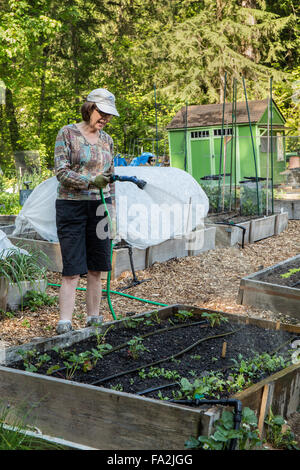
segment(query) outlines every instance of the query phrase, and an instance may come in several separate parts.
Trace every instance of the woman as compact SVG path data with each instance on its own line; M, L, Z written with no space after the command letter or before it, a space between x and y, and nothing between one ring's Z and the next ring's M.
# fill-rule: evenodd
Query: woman
M87 314L87 326L102 320L99 314L101 298L101 271L111 271L110 248L110 235L101 200L101 188L107 205L112 205L114 185L109 185L110 177L114 173L113 156L113 140L103 129L113 116L119 116L115 103L115 96L106 89L100 88L89 93L86 101L81 108L82 122L64 126L58 133L55 145L55 172L59 183L56 204L56 220L58 237L60 244L63 264L62 279L59 297L60 313L60 318L56 328L58 334L64 333L72 329L72 319L75 303L75 297L76 289L80 275L87 274L87 288L86 292Z

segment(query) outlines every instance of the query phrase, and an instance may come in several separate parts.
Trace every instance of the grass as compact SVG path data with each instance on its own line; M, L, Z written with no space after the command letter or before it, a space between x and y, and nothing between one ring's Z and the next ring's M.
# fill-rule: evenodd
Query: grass
M48 441L44 439L34 436L29 426L25 424L25 419L20 419L13 417L11 411L3 406L0 408L0 451L5 450L56 450L66 450L66 448L62 445Z
M18 285L21 290L20 282L25 281L32 281L45 278L46 274L46 268L42 265L42 261L48 260L47 255L39 250L28 252L28 254L22 252L17 248L13 248L8 250L2 250L0 253L0 277L4 278L9 283L14 283Z

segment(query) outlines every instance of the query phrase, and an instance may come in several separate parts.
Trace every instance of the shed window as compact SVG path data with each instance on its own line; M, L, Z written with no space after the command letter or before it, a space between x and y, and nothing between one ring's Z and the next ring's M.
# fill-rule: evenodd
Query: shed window
M205 130L201 131L192 131L191 134L191 138L194 139L205 138L209 137L209 130Z
M222 129L214 129L214 136L228 135L232 135L233 131L232 133L232 128L224 128L222 133Z

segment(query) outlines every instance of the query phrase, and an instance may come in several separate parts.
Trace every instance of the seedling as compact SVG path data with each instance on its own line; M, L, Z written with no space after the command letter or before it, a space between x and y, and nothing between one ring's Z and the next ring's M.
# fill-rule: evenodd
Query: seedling
M134 336L132 340L128 341L129 348L128 351L129 355L133 357L133 359L137 359L139 357L140 353L145 351L149 351L149 349L148 349L144 346L143 341L141 337Z
M56 296L52 297L50 296L46 293L38 291L31 290L26 293L23 300L23 307L28 307L31 311L35 311L40 307L45 305L49 305L49 306L53 305L57 303L58 297Z
M27 351L22 350L18 350L18 352L21 356L23 360L23 364L26 371L31 372L35 372L37 371L37 367L33 364L33 361L37 354L37 350L35 349L31 350L27 350Z
M295 435L289 428L285 427L285 420L281 416L273 414L271 409L268 416L265 421L266 427L266 441L270 443L277 449L296 450L300 450L295 439Z
M234 428L233 412L226 410L223 411L220 419L215 422L215 432L210 436L199 436L197 439L192 437L187 441L185 443L185 448L192 449L215 450L227 450L229 443L232 439L237 439L238 450L250 450L261 445L262 443L259 437L259 431L257 425L257 418L254 412L250 408L244 407L242 413L242 419L240 427L237 431Z
M218 326L223 322L228 322L228 318L221 314L217 312L203 312L201 316L207 319L211 327Z
M300 271L300 268L293 268L295 269L291 269L287 272L280 275L281 278L288 278L294 274L295 274Z
M81 364L85 373L87 370L91 370L89 368L90 359L91 355L90 351L86 351L78 354L79 355L77 355L72 351L67 354L67 361L63 361L66 368L66 379L69 380L73 377L76 371Z
M193 317L193 313L189 311L181 310L174 314L176 315L173 315L181 321L185 321L192 317Z

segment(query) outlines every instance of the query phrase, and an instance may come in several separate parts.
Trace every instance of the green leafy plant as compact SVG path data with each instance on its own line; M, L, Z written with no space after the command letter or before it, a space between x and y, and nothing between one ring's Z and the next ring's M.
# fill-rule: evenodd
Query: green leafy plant
M19 213L22 208L19 202L19 194L17 193L0 192L0 214L12 215L14 214L15 215Z
M197 438L192 437L187 441L185 443L185 448L192 449L215 450L228 450L230 441L233 439L237 439L237 446L238 450L249 450L262 445L259 435L259 432L257 426L257 419L255 413L249 408L245 407L242 411L242 420L239 429L234 429L234 421L233 412L225 410L223 411L220 419L216 421L214 433L209 436L200 436Z
M183 321L183 322L193 317L193 313L189 311L183 310L179 310L174 316L181 321Z
M40 367L51 360L51 357L46 353L42 354L35 349L31 349L33 350L18 350L18 352L22 358L23 360L23 364L26 371L33 372L37 372Z
M26 415L21 418L15 417L21 413L21 409L13 412L3 404L0 406L0 450L8 451L17 450L67 450L64 446L47 441L29 433L36 429L27 422L31 420Z
M290 428L286 427L286 423L282 416L273 414L271 409L268 416L265 420L266 428L266 436L265 434L266 441L276 448L278 449L295 450L300 450L295 439L295 435Z
M129 318L124 321L124 327L127 328L133 329L137 328L139 324L144 322L144 318Z
M21 297L21 308L23 308L22 282L25 281L33 282L37 280L41 280L46 279L46 274L47 270L45 265L48 260L48 258L46 254L40 250L32 250L24 247L28 254L22 252L16 248L12 248L7 251L2 250L0 253L0 278L4 279L7 284L17 284Z
M34 359L35 359L37 355L37 351L36 349L28 350L24 350L20 349L19 351L18 349L18 354L22 357L25 370L31 372L35 372L38 370L35 364L34 363Z
M96 338L97 346L98 347L100 348L105 342L105 337L108 332L115 327L113 326L115 325L111 325L107 328L106 328L104 333L103 334L101 327L100 329L96 326L94 329L94 333Z
M206 318L210 325L210 326L214 327L215 325L218 326L223 322L228 322L228 318L221 314L217 312L205 312L200 316Z
M281 278L288 278L294 274L298 272L300 272L300 268L295 268L291 269L287 272L280 275Z
M91 355L92 366L95 367L99 359L102 359L104 354L113 348L112 347L110 344L106 343L105 344L101 344L97 345L97 348L92 348Z
M199 396L203 396L209 393L210 389L210 387L205 376L204 378L199 378L192 382L185 378L182 378L180 382L180 391L181 397L183 397L187 399L191 399L196 398Z
M46 254L40 250L28 250L25 246L24 249L28 251L28 254L22 252L16 248L12 248L4 253L4 249L0 253L0 277L4 277L9 283L16 283L18 284L22 281L31 281L45 278L46 274L46 270L45 266L42 266L42 262L49 260Z
M43 292L31 290L32 291L27 291L23 299L23 307L28 307L31 311L35 311L40 307L45 305L50 306L56 304L58 300L58 297L56 296L53 297L48 295L49 294Z
M145 351L149 351L150 350L146 348L143 343L143 339L141 337L135 336L130 340L127 343L129 347L128 351L129 355L133 357L133 359L137 359L139 357L140 353Z
M169 380L176 380L180 378L180 374L175 370L170 370L162 368L156 367L151 366L146 374L145 369L140 370L138 375L142 378L147 378L145 377L152 378L156 378L161 377L165 378Z
M85 351L81 353L77 354L72 351L70 351L65 354L65 356L67 360L63 362L66 368L66 379L68 380L72 379L77 369L81 366L83 367L83 371L85 372L90 369L90 365L91 353L90 351Z

